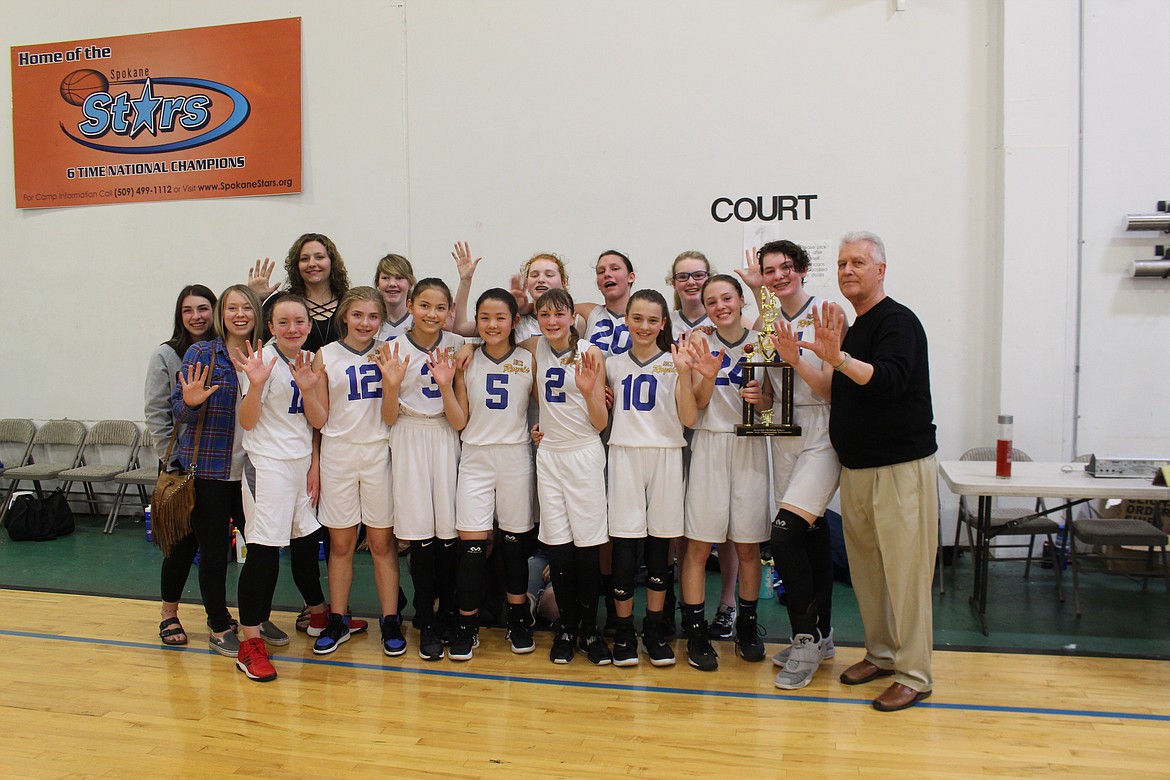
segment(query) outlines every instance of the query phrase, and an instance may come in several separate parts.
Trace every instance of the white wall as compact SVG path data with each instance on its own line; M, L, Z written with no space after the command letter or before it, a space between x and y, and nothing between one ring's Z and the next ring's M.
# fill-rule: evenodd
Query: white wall
M1080 399L1077 438L1077 451L1146 457L1170 457L1170 415L1167 411L1170 383L1170 280L1128 278L1127 269L1132 260L1153 259L1154 244L1170 245L1170 237L1159 233L1125 233L1122 216L1131 213L1153 213L1157 201L1170 199L1170 103L1154 90L1165 70L1165 32L1170 29L1170 4L1159 2L1111 2L1107 0L1085 0L1084 173L1081 321Z
M888 0L549 3L536 0L312 3L302 0L184 5L148 3L37 5L0 0L0 40L5 46L291 16L304 17L305 193L299 196L0 212L5 251L0 299L1 416L139 417L141 369L150 348L168 335L173 292L192 279L220 288L242 278L246 263L259 256L281 257L294 237L307 229L329 233L340 246L355 281L366 281L379 254L404 250L422 271L452 278L451 241L466 238L485 259L475 289L500 284L531 253L548 248L568 257L576 297L593 301L592 260L610 245L629 252L645 283L661 287L669 260L682 249L700 248L725 270L740 261L745 225L710 219L713 198L815 193L812 220L783 224L795 240L834 240L847 229L881 232L889 248L888 292L918 311L930 335L936 414L944 459L988 441L1008 388L1027 388L1037 375L1033 365L1003 357L1015 347L1004 332L1015 327L1011 268L1034 269L1038 258L1007 231L1004 215L1035 217L1063 241L1058 257L1067 263L1071 216L1051 226L1047 211L1013 185L1029 175L1011 162L1009 91L1029 64L1067 53L1070 25L1018 27L994 2L909 3L900 14ZM1018 432L1045 439L1042 456L1064 456L1071 359L1052 352L1055 389L1041 383L1017 406ZM0 187L11 187L9 80L1 79ZM1071 316L1062 291L1036 320L1064 340ZM1007 50L1026 28L1034 54L1012 60ZM1141 208L1164 194L1140 195L1117 212ZM1066 208L1069 189L1063 180L1052 185Z

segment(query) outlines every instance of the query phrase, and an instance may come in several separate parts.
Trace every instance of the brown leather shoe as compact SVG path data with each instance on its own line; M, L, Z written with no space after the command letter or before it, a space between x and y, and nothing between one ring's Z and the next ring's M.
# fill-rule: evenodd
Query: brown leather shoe
M893 675L895 670L880 668L864 658L846 669L840 676L840 682L849 685L858 685L870 682L878 678Z
M872 706L876 709L883 712L891 712L906 709L930 697L932 691L917 691L900 683L894 683L872 702Z

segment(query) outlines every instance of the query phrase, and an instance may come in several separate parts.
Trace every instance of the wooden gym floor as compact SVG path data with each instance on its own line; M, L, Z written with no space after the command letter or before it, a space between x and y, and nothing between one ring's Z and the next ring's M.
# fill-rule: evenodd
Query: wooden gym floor
M538 634L537 652L514 657L499 630L486 629L473 661L427 663L416 658L417 633L408 631L408 654L395 660L382 656L376 635L356 636L331 656L315 657L304 634L272 652L280 678L267 685L249 681L225 658L208 652L201 610L193 604L181 608L192 644L178 650L141 640L143 621L157 620L155 602L0 589L0 775L13 778L148 777L500 777L949 777L989 776L1166 777L1170 772L1166 749L1170 725L1170 665L1162 661L940 651L935 654L936 685L932 699L904 713L878 714L868 704L889 680L852 688L838 683L837 674L861 656L857 648L842 647L803 691L781 692L772 687L772 664L746 664L722 644L720 671L702 674L684 662L669 669L592 667L580 655L567 667L548 662L548 634ZM294 615L282 612L273 619L290 630Z

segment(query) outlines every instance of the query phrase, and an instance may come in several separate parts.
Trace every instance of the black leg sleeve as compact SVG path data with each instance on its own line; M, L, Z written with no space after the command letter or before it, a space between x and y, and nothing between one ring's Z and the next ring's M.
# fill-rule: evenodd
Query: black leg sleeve
M773 522L771 537L773 557L780 576L783 581L793 636L800 634L810 634L816 636L816 621L817 609L812 567L805 548L805 539L810 529L809 523L789 510L781 509Z
M487 540L460 540L458 544L459 556L457 575L458 607L461 612L470 613L477 611L483 598L486 585L487 562L486 553Z
M612 597L617 601L625 601L634 598L637 565L638 539L614 537L612 541L612 573L610 577Z
M519 595L527 593L528 573L528 567L527 562L530 545L530 534L516 534L502 531L500 545L504 569L505 590L510 594Z
M415 612L414 625L420 629L430 625L434 618L434 602L436 597L435 582L435 573L438 554L438 539L433 538L425 540L416 540L411 542L410 551L410 573L414 589L413 605Z
M579 612L579 624L582 630L593 628L597 626L598 605L602 587L602 577L600 569L600 545L591 547L574 547L574 557L575 577L577 585L577 601Z
M549 567L555 600L560 614L560 625L563 630L576 634L578 621L577 590L574 551L572 544L548 545Z

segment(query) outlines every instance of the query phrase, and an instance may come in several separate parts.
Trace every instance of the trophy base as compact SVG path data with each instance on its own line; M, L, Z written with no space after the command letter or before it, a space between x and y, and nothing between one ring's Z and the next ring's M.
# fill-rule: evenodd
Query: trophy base
M803 435L801 426L793 424L766 425L754 424L749 425L739 424L735 426L736 436L769 437L777 436L786 437L793 437Z

